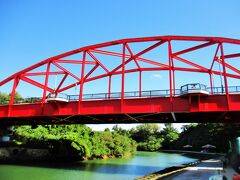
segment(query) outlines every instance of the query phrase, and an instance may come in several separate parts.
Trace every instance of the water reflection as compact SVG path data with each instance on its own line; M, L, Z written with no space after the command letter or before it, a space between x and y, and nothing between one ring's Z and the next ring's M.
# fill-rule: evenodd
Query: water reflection
M101 180L112 179L116 180L133 179L137 177L145 175L153 172L158 171L167 167L195 161L195 159L190 158L177 154L160 153L150 152L139 152L136 156L132 158L122 158L112 159L96 160L73 162L64 162L58 163L54 162L48 163L40 163L20 165L0 165L0 179L9 180L22 180L28 178L36 180L45 180L49 179L53 180L78 179L88 179L86 180L96 179Z

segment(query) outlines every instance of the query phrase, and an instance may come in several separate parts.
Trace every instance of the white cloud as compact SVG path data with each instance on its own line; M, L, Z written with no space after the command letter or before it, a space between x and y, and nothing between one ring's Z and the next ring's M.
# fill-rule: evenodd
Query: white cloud
M155 74L151 75L152 78L156 78L159 79L163 78L163 76L159 74Z

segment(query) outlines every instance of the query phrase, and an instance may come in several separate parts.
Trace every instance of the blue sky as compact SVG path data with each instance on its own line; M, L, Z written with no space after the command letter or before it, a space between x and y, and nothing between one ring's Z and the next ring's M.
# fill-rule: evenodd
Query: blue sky
M79 47L123 38L162 35L186 35L209 36L220 36L240 39L240 26L239 21L240 15L239 11L240 1L236 0L210 0L195 1L189 0L174 1L172 0L165 1L155 0L145 1L133 0L113 1L107 0L103 1L55 0L43 0L39 1L35 0L1 0L0 3L0 65L0 80L1 80L20 70L47 58Z
M210 0L194 1L190 0L172 1L174 0L162 1L157 0L143 1L132 0L114 1L107 0L99 1L86 1L72 0L68 1L60 0L43 0L39 1L35 0L1 0L0 3L0 63L0 80L20 70L49 57L83 46L124 38L163 35L186 35L209 36L220 36L240 39L240 25L239 21L240 17L239 9L240 5L240 1L236 0Z
M163 35L185 35L208 36L219 36L240 39L240 14L239 10L240 4L240 0L203 0L199 1L187 0L130 0L112 1L108 0L96 1L98 0L87 1L71 0L67 1L63 0L0 0L0 80L1 80L18 71L49 57L83 46L124 38ZM162 78L160 76L155 78Z

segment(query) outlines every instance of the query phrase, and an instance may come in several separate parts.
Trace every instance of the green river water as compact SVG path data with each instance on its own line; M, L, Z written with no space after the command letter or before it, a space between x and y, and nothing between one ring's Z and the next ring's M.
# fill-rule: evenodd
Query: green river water
M78 162L67 162L57 163L51 162L42 164L34 165L8 165L0 164L0 180L74 180L78 179L87 180L124 180L133 179L168 167L185 163L189 163L194 161L197 159L190 158L177 154L172 154L156 152L138 152L136 156L131 158L121 158L111 159L97 160L93 160Z

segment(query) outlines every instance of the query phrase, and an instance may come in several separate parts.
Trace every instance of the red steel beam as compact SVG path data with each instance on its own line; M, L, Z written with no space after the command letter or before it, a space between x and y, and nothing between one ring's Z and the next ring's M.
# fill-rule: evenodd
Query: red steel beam
M174 113L181 113L186 114L190 116L195 112L199 112L199 115L206 113L217 112L221 115L226 112L230 112L233 111L237 112L236 120L238 118L240 113L240 109L239 94L231 94L230 97L230 111L228 109L226 104L224 100L225 96L221 95L211 95L206 98L200 98L199 104L191 103L188 102L188 98L174 97L173 105L169 103L169 97L143 98L125 99L126 103L124 105L124 111L121 110L120 105L121 101L120 99L110 100L98 100L84 101L82 106L81 113L78 113L77 108L78 101L70 102L56 108L56 104L50 103L46 103L44 108L49 109L42 114L41 109L41 104L31 104L13 105L12 107L11 118L20 119L18 120L25 119L24 122L28 123L38 123L40 118L44 122L49 122L49 118L47 120L46 117L65 118L74 115L82 115L81 118L85 115L97 115L95 116L103 115L107 118L116 115L120 115L125 113L136 114L139 118L141 114L145 115L156 115L154 118L160 121L159 116L165 113L170 113L173 107ZM0 106L0 117L1 123L7 115L6 110L9 106ZM28 122L27 119L32 119L32 121ZM81 123L81 121L77 121L76 123ZM11 121L7 119L8 123ZM112 121L105 121L111 123L111 122ZM193 117L192 121L195 121ZM73 120L68 122L74 122Z
M82 101L83 91L84 78L85 70L85 65L86 55L86 51L84 51L83 54L83 62L81 70L81 78L80 83L81 81L80 87L79 102L78 106L79 108L78 109L80 110L80 101Z
M213 66L218 53L220 46L220 44L218 44L218 45L215 52L212 63L210 68L210 72L213 68Z
M130 73L144 71L154 71L159 70L157 71L164 70L170 70L168 68L164 68L158 67L160 68L142 68L139 70L138 68L125 70L125 73ZM122 71L118 71L113 75L117 75L122 74Z
M210 83L211 94L213 94L213 84L212 73L209 73Z
M172 83L172 90L175 92L173 92L175 96L176 87L175 89L175 73L173 57L172 48L171 41L168 41L168 49L169 63L170 63L169 67L170 71L169 72L171 73Z
M226 73L220 73L222 72L212 70L212 73L218 75L226 75L226 77L234 78L239 79L240 79L240 75L237 75L228 73L224 74Z
M44 89L44 85L37 82L33 80L26 77L21 77L21 81L22 80L33 85L42 89ZM54 91L52 88L46 87L46 90L53 93Z
M209 73L209 70L205 70L189 68L175 67L174 66L174 70L179 71L194 72L205 73ZM108 74L104 74L100 75L86 79L85 82L87 82L95 80L102 78L107 77L110 75ZM141 68L141 71L148 71L165 70L170 70L167 68ZM59 90L59 92L62 92L73 87L77 84L78 85L82 83L78 82L76 83L74 83ZM233 78L240 79L240 76L228 73L226 73L226 76ZM140 70L138 69L133 69L129 70L125 70L125 73L137 72ZM213 70L212 73L218 75L220 75L220 72L216 71ZM120 74L123 72L119 71L115 73L115 75Z
M103 74L89 78L84 81L87 82L88 82L99 79L110 76L112 75L110 75L106 73L107 74ZM158 67L160 68L141 68L141 71L148 71L163 70L168 70L168 68L162 68ZM63 88L58 91L61 92L62 92L73 87L77 84L77 85L81 84L81 82L77 82L75 83L74 83ZM135 69L125 70L125 73L137 72L140 70L137 68ZM122 71L119 71L114 74L115 75L122 74ZM196 72L200 72L198 71L200 70L196 71ZM189 70L188 68L187 70ZM193 70L195 70L194 68Z
M17 86L18 86L20 80L19 77L16 77L14 80L13 87L11 93L11 95L9 105L13 105L14 103L15 95ZM10 114L10 111L9 112Z
M205 47L210 46L214 44L216 44L216 42L208 42L206 43L192 47L178 52L173 53L173 56L177 56L183 54L193 51L200 49Z
M189 61L181 57L177 56L173 56L174 58L174 59L178 60L187 64L195 67L203 70L208 70L208 69L195 63Z
M126 61L125 61L124 65L125 65L132 61L132 59L136 58L142 55L155 48L165 43L167 41L160 41L151 46L143 50L131 57ZM120 65L111 71L110 73L114 73L115 72L121 68L122 68L123 64Z
M33 73L29 72L31 73L25 73L20 76L44 76L48 73L44 72L31 72ZM49 72L49 75L56 75L65 74L65 72L61 71L57 71L55 72Z
M233 58L240 57L240 53L235 53L237 54L229 54L224 56L224 59Z
M195 72L206 73L210 72L207 70L203 70L190 68L174 67L175 70L180 71ZM95 80L109 76L109 74L104 74L100 75L86 79L85 82L87 82ZM167 68L141 68L141 71L148 71L165 70L170 70ZM75 82L77 83L74 83L63 88L58 90L59 93L64 91L73 87L77 84L78 85L82 83L78 82ZM232 74L227 73L226 75L229 77L234 78L240 79L240 76ZM138 69L132 69L130 70L126 70L125 73L127 73L136 72L140 70ZM220 75L220 72L216 71L212 71L213 74ZM116 74L120 74L123 72L119 71L114 74L118 75Z
M63 71L71 76L77 80L80 81L80 79L75 75L60 65L58 63L54 62L52 63L60 69L63 70Z
M73 83L58 90L58 93L60 93L75 86L78 85L82 84L80 83L82 82L77 82ZM85 82L86 82L86 81L85 80Z
M172 92L172 59L171 44L169 40L168 42L168 55L169 69L169 78L170 90L169 88L170 92L170 101L171 103L173 99Z
M218 43L218 42L222 42L234 44L240 44L240 40L236 39L227 38L219 37L212 37L194 36L153 36L155 37L150 37L134 38L122 39L114 41L107 42L99 44L92 45L77 49L74 51L80 51L99 48L115 45L116 45L124 43L134 43L140 42L159 41L166 41L170 40L183 41L210 41Z
M97 69L99 65L97 63L88 73L84 78L85 79L86 79Z
M157 66L168 68L169 68L169 66L165 64L158 62L153 61L141 58L138 58L138 61L144 62L150 64Z
M29 67L16 73L11 76L0 82L0 86L3 86L1 85L5 84L16 77L21 75L24 74L24 73L32 70L43 65L44 65L50 61L50 59L47 59L43 61Z
M123 54L122 59L122 72L121 76L122 74L121 81L122 81L121 84L121 111L123 111L124 104L124 100L125 84L125 65L126 61L125 60L126 44L124 43L122 46L122 50Z
M86 52L95 60L97 64L101 66L108 74L109 72L109 70L96 58L90 51Z
M156 36L154 37L132 38L113 41L98 44L87 46L81 48L75 49L71 51L63 53L59 55L51 57L25 69L16 73L13 75L0 82L0 86L8 82L14 78L15 76L20 75L33 69L34 69L54 60L60 59L74 54L79 53L83 51L99 48L125 43L143 42L156 41L166 41L170 40L183 41L209 41L218 43L221 42L233 44L240 44L240 40L220 37L212 37L192 36Z
M139 57L135 57L136 60L147 63L158 66L167 67L168 67L168 65L158 62L153 61L148 59ZM109 51L97 50L89 50L92 52L102 54L109 55L113 56L122 57L122 54L120 53L113 52ZM124 55L127 57L125 58L130 58L134 56L126 55L128 54Z
M176 67L175 65L174 70L176 71L180 71L193 72L206 73L210 72L207 70L199 69L190 68Z
M128 50L132 58L134 55L131 49L127 43L126 42L126 47ZM133 59L135 63L139 69L141 68L139 64L136 59L135 57L134 59ZM126 55L125 54L125 56L126 56Z
M208 73L211 71L207 70L203 70L190 68L174 67L175 70L178 71L194 72L204 73ZM240 79L240 75L230 74L231 73L226 73L226 76L229 77L233 78ZM212 74L219 75L221 74L222 76L221 72L213 70L212 71L211 70Z
M65 60L61 59L57 59L59 60L55 60L55 62L62 63L78 64L82 64L84 62L81 60L69 60L63 59ZM94 61L85 61L85 64L89 64L94 65L97 63Z
M69 74L65 74L65 75L62 79L55 91L58 92L60 88L66 79L68 75Z
M239 74L240 74L240 70L239 70L236 68L225 62L224 62L226 67L235 72ZM219 63L223 64L223 63L222 59L215 58L217 59L215 61L219 62Z
M223 69L224 82L225 86L226 98L227 101L228 109L230 109L229 98L228 85L226 73L226 67L225 63L224 54L223 44L221 42L220 44L220 48L222 59L221 58Z
M44 86L43 93L42 103L44 103L46 99L46 95L47 89L46 88L48 87L48 83L49 77L50 67L51 63L49 62L47 65L46 74L45 78L45 82Z

